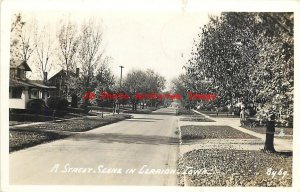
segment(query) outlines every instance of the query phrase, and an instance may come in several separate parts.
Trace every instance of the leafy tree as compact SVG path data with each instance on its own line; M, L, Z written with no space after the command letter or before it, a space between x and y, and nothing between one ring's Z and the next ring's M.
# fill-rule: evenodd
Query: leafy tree
M145 81L146 89L147 93L158 93L165 89L165 85L166 81L164 77L157 73L153 70L151 69L147 69L146 72L146 83Z
M112 58L108 57L105 57L105 58L98 68L96 72L95 78L97 83L97 89L103 91L107 91L111 90L115 83L115 78L111 71L111 70L109 67L110 61L111 63Z
M107 101L103 100L98 96L102 94L100 93L107 92L112 94L114 92L119 92L120 89L115 87L115 83L116 81L114 76L112 73L110 67L109 69L109 65L112 61L112 58L110 57L105 57L105 58L97 70L95 75L95 79L96 83L95 92L97 96L96 101L98 105L104 106L111 106L113 103L113 101Z
M208 92L217 92L220 97L222 98L224 103L227 101L234 102L234 99L238 98L247 97L249 94L249 86L250 82L249 73L251 74L252 66L254 65L257 51L253 41L254 37L253 33L251 32L252 28L248 28L242 25L247 25L251 26L253 19L252 17L247 17L247 13L240 13L238 16L234 13L225 13L227 14L222 14L220 18L212 17L210 23L203 27L202 29L200 42L195 42L196 50L192 53L194 56L189 62L186 67L188 75L198 83L198 87L203 83L200 83L209 79L213 81L212 87L206 87ZM239 46L244 43L248 46ZM194 88L192 89L197 90L198 88Z
M134 70L130 72L129 72L125 78L123 82L123 87L126 93L131 96L130 99L130 100L132 104L132 111L136 111L137 109L137 101L135 97L136 94L145 92L146 88L145 82L146 82L147 77L146 73L141 70Z
M274 134L269 134L275 131L275 120L279 123L289 125L293 120L293 100L294 78L293 80L294 72L294 61L293 22L293 13L259 13L258 18L257 27L260 27L261 32L258 36L259 41L257 43L258 48L261 50L259 54L259 64L254 71L253 86L256 90L256 95L255 99L259 104L258 118L263 119L268 119L267 124L265 148L266 151L275 151L273 142L274 138Z
M132 110L135 111L137 107L138 101L135 97L137 93L143 94L152 93L161 93L161 92L165 87L165 78L160 75L149 68L146 72L141 70L134 70L128 73L124 80L123 85L124 91L129 95L131 95Z
M193 57L189 61L186 67L187 75L196 83L196 89L192 84L188 87L194 90L200 90L202 79L211 79L213 83L213 87L206 87L207 91L216 93L221 96L219 102L225 104L229 103L233 104L239 101L249 104L255 104L259 110L257 118L268 121L267 132L270 132L272 121L284 123L291 122L293 115L293 70L294 61L293 38L293 13L224 13L219 17L211 17L209 23L203 27L199 35L199 41L195 41L195 49L192 53ZM267 150L273 151L273 135L267 136L265 148Z
M147 69L146 72L146 83L145 81L146 89L146 93L161 93L165 88L166 79L162 76L151 69ZM152 99L147 102L148 105L156 106L158 104L163 102L158 99L156 100ZM145 101L144 99L143 105L142 107L144 108Z
M185 106L188 102L188 90L190 90L192 86L191 86L187 83L189 80L188 76L185 74L180 74L178 78L174 78L171 82L171 90L173 94L180 94L183 98L183 103Z
M252 86L255 91L255 98L259 104L259 118L263 119L267 118L269 114L274 113L276 114L276 120L283 124L287 124L292 121L293 115L293 109L294 67L293 18L293 13L260 13L258 16L258 20L257 27L262 31L258 36L257 46L260 50L259 55L258 64L253 73Z

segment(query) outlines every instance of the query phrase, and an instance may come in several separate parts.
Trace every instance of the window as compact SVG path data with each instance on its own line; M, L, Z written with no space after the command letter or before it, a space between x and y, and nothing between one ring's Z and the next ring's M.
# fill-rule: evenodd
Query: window
M18 68L17 71L17 78L24 78L25 77L25 73L24 69L22 69Z
M39 97L39 91L37 90L31 90L31 98L36 99L40 98Z
M28 92L28 96L30 100L31 98L31 89L29 87Z
M10 69L10 76L11 78L15 78L16 76L16 69Z
M21 88L16 87L12 88L12 98L21 98L22 94L22 88Z
M20 78L21 78L21 69L18 68L17 71L17 77Z

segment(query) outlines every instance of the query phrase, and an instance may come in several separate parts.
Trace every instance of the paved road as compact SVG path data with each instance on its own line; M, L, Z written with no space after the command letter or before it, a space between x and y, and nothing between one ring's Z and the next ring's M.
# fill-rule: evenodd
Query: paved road
M174 109L169 108L167 109L161 109L150 115L134 115L134 118L99 128L65 139L37 146L10 154L10 184L59 184L118 185L176 185L176 174L171 174L176 168L176 162L178 154L178 137L175 133L177 125L177 120ZM126 169L136 169L132 174L126 174ZM156 174L149 173L150 169L156 170ZM170 174L157 174L163 171ZM114 170L108 170L108 168L114 168ZM147 174L146 168L149 169Z

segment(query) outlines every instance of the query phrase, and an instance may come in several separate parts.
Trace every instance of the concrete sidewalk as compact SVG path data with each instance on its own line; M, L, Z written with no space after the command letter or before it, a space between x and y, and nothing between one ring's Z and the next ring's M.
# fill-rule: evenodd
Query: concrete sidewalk
M215 121L216 122L200 122L182 121L178 121L178 126L180 127L186 125L216 125L229 126L235 129L248 134L256 137L259 138L260 142L258 143L261 150L264 146L265 137L265 134L258 133L244 128L240 127L240 122L239 118L213 118L209 116L195 110L192 110L196 113L211 119ZM291 139L286 139L274 138L274 146L277 151L293 151L293 140Z

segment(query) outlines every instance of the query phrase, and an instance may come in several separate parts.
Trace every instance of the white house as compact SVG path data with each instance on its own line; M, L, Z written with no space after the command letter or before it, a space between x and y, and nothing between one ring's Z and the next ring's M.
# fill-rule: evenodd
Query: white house
M26 78L26 72L31 71L30 67L28 65L25 61L11 61L10 66L10 70L9 93L9 108L12 109L25 109L27 108L27 104L30 100L35 99L46 99L56 87L52 86L47 86L45 85L41 82L30 80Z

